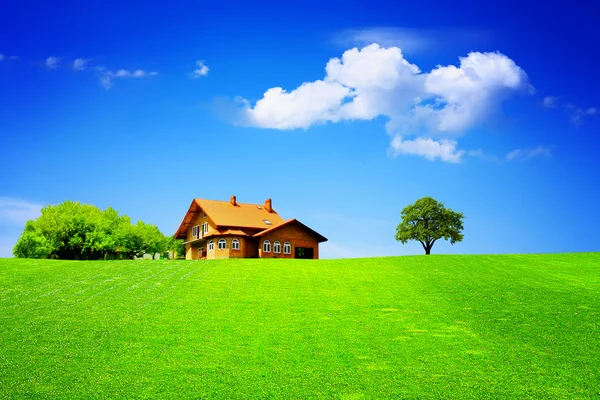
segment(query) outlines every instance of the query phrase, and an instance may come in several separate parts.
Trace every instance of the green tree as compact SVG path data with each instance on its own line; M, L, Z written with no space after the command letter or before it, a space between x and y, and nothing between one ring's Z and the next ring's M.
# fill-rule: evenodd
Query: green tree
M121 253L126 239L126 227L132 225L128 216L119 216L116 210L109 208L95 215L96 222L93 224L94 228L86 237L86 247L94 254L96 258L106 258L110 256L115 257Z
M451 244L462 241L464 237L462 233L463 229L463 214L444 207L443 203L439 202L431 197L425 197L418 200L413 204L406 207L402 210L401 215L402 220L397 227L395 238L404 244L411 240L416 240L421 243L427 255L429 255L434 244L437 240L442 239L449 240Z
M41 211L41 216L34 221L28 221L24 231L13 250L13 254L17 257L38 258L82 259L101 259L109 256L130 258L148 253L152 254L166 252L169 239L162 234L156 226L139 221L136 225L132 225L129 217L125 215L121 216L113 209L109 208L103 211L94 206L70 201L66 201L58 205L44 207Z
M186 251L184 241L179 239L176 239L172 236L168 238L167 245L167 249L168 251L172 251L176 256L178 258L185 256Z
M136 251L135 255L140 256L147 253L151 254L154 258L155 253L164 253L167 249L167 244L168 238L161 233L156 226L144 223L143 221L138 221L135 226L134 233L136 237Z
M44 259L49 257L53 251L51 245L46 238L42 235L40 233L34 222L30 220L26 224L24 232L20 237L13 250L13 254L18 258L40 258Z
M48 242L52 250L52 257L64 259L75 259L77 255L81 254L81 249L85 238L84 225L85 220L84 213L79 203L66 201L59 205L43 207L41 211L41 216L34 222L37 230Z

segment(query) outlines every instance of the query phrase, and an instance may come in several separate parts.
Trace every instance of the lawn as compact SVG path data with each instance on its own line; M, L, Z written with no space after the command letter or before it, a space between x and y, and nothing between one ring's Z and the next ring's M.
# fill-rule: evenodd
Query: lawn
M426 256L338 260L111 261L100 262L0 259L0 398L329 398L352 399L391 398L578 398L600 398L600 252L550 255Z

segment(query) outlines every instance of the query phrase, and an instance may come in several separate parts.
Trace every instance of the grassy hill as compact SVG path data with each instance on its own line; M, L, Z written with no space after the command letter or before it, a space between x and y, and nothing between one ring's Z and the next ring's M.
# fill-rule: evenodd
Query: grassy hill
M600 253L581 254L474 256L430 256L340 260L118 261L96 262L0 259L0 398L183 398L368 398L600 398Z

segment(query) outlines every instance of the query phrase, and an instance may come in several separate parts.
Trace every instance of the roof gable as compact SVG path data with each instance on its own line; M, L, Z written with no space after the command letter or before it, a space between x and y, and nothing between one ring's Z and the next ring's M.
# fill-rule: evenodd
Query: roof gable
M285 221L278 225L271 227L253 235L253 237L259 237L263 236L268 233L275 231L285 226L292 225L297 225L311 234L316 237L318 242L324 242L329 240L317 232L295 219L291 219L286 221Z

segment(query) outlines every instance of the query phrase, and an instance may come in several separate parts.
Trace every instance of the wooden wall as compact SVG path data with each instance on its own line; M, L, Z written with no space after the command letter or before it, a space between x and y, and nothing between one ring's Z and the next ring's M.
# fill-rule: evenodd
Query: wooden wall
M256 240L248 237L228 236L222 237L212 237L208 239L206 246L208 249L208 241L213 240L214 242L214 250L207 253L207 259L237 258L252 258L258 256L256 246ZM222 238L226 240L226 249L218 250L218 241ZM232 243L233 239L238 239L240 243L240 250L232 250Z
M268 233L260 238L259 245L259 256L262 258L295 258L295 248L297 247L312 248L314 252L314 259L318 259L319 255L318 250L318 241L304 229L297 225L291 224ZM291 242L291 254L284 254L283 250L283 246L286 241ZM263 252L263 244L265 240L269 240L271 243L271 252ZM273 253L273 245L275 241L279 241L281 244L281 253Z

